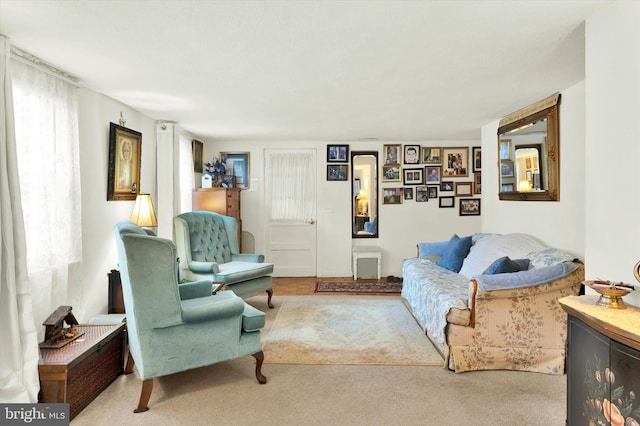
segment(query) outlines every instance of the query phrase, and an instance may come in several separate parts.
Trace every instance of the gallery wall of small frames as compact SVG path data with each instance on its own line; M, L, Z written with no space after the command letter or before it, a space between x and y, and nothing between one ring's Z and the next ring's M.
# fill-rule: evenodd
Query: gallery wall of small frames
M410 144L383 144L381 181L382 187L382 205L398 205L408 202L422 203L431 201L438 202L439 208L455 208L457 198L459 216L478 216L481 212L481 198L473 198L482 193L482 185L481 181L482 163L481 147L435 147ZM327 181L348 180L348 164L338 164L349 162L349 145L327 145Z

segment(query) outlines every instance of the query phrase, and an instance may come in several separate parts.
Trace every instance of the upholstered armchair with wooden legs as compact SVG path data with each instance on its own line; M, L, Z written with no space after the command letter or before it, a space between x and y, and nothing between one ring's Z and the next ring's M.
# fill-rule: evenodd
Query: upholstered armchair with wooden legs
M178 268L176 248L172 241L147 234L143 229L127 221L116 223L114 230L116 235L129 341L129 355L124 373L132 372L134 364L142 381L142 389L136 412L145 412L152 392L154 378L209 365L251 354L256 360L255 374L259 383L264 384L268 380L260 373L264 357L261 346L260 331L265 323L264 313L247 304L230 290L212 294L212 282L207 280L178 285Z

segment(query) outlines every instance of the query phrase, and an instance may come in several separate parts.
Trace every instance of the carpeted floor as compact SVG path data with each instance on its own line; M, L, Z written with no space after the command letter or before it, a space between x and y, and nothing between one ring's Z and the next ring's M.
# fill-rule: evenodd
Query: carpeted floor
M369 293L400 293L402 289L402 281L387 282L369 281L350 281L346 282L338 281L320 281L316 283L315 293L328 292Z
M382 296L378 297L372 296L363 297L353 296L288 296L284 301L263 344L265 355L265 363L278 364L402 365L442 365L443 360L423 332L399 297Z

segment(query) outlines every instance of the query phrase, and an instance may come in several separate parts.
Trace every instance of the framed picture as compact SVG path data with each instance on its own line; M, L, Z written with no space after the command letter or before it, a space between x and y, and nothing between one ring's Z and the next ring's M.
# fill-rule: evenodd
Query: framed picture
M382 182L392 182L401 180L400 175L401 167L398 165L383 165L383 171Z
M349 145L327 145L327 162L348 162Z
M441 164L442 161L441 156L441 148L437 147L438 148L428 147L421 147L421 162L425 164Z
M501 192L514 192L514 185L513 183L510 183L506 184L501 184Z
M473 147L472 150L472 157L473 165L472 169L474 173L479 172L481 172L482 166L481 151L481 147Z
M460 196L471 196L472 194L472 182L456 182L455 185L455 196L459 197Z
M204 147L203 142L198 141L194 139L192 142L192 156L194 164L194 172L199 173L203 173L203 151Z
M108 180L107 197L107 201L135 200L139 191L141 156L141 133L124 127L114 123L110 123L109 144Z
M402 188L383 188L383 204L402 204L403 198L404 193Z
M418 185L424 183L424 169L408 169L404 168L403 171L403 185Z
M430 199L434 199L438 198L438 186L428 186L428 196Z
M428 191L428 187L424 186L420 186L416 187L416 202L428 202L429 196Z
M443 192L452 191L454 190L454 186L453 181L442 181L440 184L440 191Z
M514 165L513 161L509 160L505 160L500 163L501 178L502 177L513 177L514 175Z
M454 197L450 196L445 196L447 197L440 197L439 200L439 207L442 208L453 208L454 206L455 201Z
M468 199L460 199L459 208L459 216L480 216L480 211L481 199L477 198L470 198Z
M404 145L404 164L420 164L420 145Z
M250 181L249 168L250 153L246 152L220 152L220 160L226 167L228 171L231 171L232 175L235 176L236 187L245 189L249 188Z
M385 160L383 164L400 164L401 157L400 150L402 145L384 145L383 148L384 152L383 152Z
M499 143L499 158L502 162L502 160L507 160L511 159L511 143L512 143L511 139L501 139Z
M426 183L431 184L436 184L440 182L441 176L441 167L439 166L427 166L425 167L426 173Z
M404 201L405 200L413 200L414 189L411 187L405 187L407 188L403 188Z
M481 188L481 173L474 173L474 178L473 193L476 194L480 194L482 193Z
M464 177L468 176L468 169L469 147L462 147L448 148L443 148L443 164L442 177Z
M346 181L348 178L348 165L327 165L327 181ZM356 193L357 194L359 193L359 189Z

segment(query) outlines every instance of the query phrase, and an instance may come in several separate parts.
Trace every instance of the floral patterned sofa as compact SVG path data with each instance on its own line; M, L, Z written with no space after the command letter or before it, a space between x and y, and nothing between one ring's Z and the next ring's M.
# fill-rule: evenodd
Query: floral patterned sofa
M456 372L503 369L531 371L552 374L563 374L565 365L567 325L567 315L556 301L561 297L578 294L584 277L584 264L567 253L557 249L545 247L531 236L524 234L476 234L462 239L455 235L449 241L418 244L418 257L405 260L403 264L403 297L428 336L444 357L444 366Z

